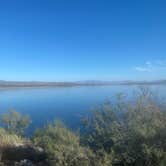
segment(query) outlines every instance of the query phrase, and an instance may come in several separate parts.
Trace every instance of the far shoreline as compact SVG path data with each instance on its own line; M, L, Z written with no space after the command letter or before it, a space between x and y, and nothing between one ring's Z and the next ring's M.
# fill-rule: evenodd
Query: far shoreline
M142 81L138 82L131 81L129 82L101 82L85 83L81 83L63 82L61 83L57 82L53 83L55 82L46 83L42 82L37 83L39 82L29 83L31 82L0 82L0 89L10 89L29 88L56 88L71 87L75 87L92 86L90 87L97 86L142 86L159 85L166 85L166 81L158 81L146 82Z

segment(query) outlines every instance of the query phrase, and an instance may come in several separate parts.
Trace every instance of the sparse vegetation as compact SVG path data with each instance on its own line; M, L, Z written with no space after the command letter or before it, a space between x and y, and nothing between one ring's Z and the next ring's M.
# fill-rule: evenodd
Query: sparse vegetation
M29 126L30 122L30 120L29 116L25 115L24 116L14 110L9 110L7 113L3 114L0 120L1 120L1 123L4 127L8 133L15 134L22 136L24 135L25 131L25 129Z
M142 89L135 102L131 104L127 102L118 102L116 106L117 109L109 104L104 105L100 110L94 111L93 115L89 118L84 120L85 131L82 140L83 145L87 145L96 152L100 151L101 149L109 155L113 155L113 165L125 165L148 166L162 166L166 164L166 115L166 111L161 111L157 103L153 100L153 96L149 92L144 89ZM124 111L119 116L115 110L122 109L123 107Z
M153 95L147 90L143 88L135 97L135 100L131 102L126 100L120 94L118 97L118 102L115 104L107 103L97 109L88 117L83 119L83 126L80 134L72 131L60 122L51 123L42 129L38 129L33 136L31 144L35 147L39 147L43 153L43 157L42 164L50 166L166 166L166 110L161 109L161 107L153 97ZM22 135L24 130L29 122L29 120L23 120L24 117L15 112L11 112L2 116L2 121L6 129L0 129L0 143L1 148L7 145L13 144L17 144L17 142L22 142L22 138L16 135ZM40 160L35 160L38 161L35 165L41 164ZM33 165L35 161L26 161L29 162ZM27 165L25 161L23 165Z
M72 166L76 165L83 166L90 165L90 162L89 155L92 155L90 150L87 148L81 147L80 144L79 136L78 136L68 129L60 122L56 122L56 123L51 124L46 127L43 129L37 131L35 135L33 140L34 140L35 145L42 147L45 151L47 155L48 159L48 165L55 166L63 166L68 165Z

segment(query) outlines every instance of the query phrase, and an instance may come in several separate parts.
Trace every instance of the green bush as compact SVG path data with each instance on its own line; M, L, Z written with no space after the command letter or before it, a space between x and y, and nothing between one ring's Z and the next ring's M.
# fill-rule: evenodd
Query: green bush
M0 120L2 125L3 125L6 130L7 131L12 134L15 134L23 136L26 128L28 127L30 123L30 119L29 116L25 115L21 115L21 114L13 110L11 110L6 113L5 113L2 115Z
M135 98L135 102L128 103L127 101L122 102L121 99L115 106L110 104L106 104L98 110L94 111L92 115L88 118L84 119L84 130L81 141L83 145L90 147L96 154L101 149L108 154L112 155L113 165L123 165L146 166L159 166L165 164L166 150L166 112L163 112L155 101L150 93L144 89L142 89L138 96ZM116 112L119 108L122 114L120 115Z
M88 156L88 155L92 155L91 154L90 150L87 149L80 146L79 141L79 136L76 135L68 129L61 123L60 122L56 122L56 123L51 124L46 127L43 129L37 131L33 139L35 144L36 145L42 147L45 151L47 153L49 166L50 165L56 166L73 166L77 165L88 166L90 162Z

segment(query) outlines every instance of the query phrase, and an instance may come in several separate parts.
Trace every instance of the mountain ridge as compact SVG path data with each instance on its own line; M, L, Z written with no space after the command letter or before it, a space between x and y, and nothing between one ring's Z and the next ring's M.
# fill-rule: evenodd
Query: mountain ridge
M85 86L92 85L90 86L101 85L143 85L160 84L166 84L166 80L162 80L146 81L134 81L130 80L118 81L106 81L94 80L76 81L63 81L65 82L59 81L50 82L40 81L10 81L0 80L0 87L33 87L50 86Z

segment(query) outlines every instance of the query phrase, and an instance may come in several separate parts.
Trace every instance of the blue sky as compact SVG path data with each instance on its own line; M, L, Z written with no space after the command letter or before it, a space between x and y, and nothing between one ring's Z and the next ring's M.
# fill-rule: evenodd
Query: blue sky
M51 81L95 80L143 80L166 79L166 1L164 0L98 0L10 0L0 1L0 80L23 80L28 81L32 80Z

